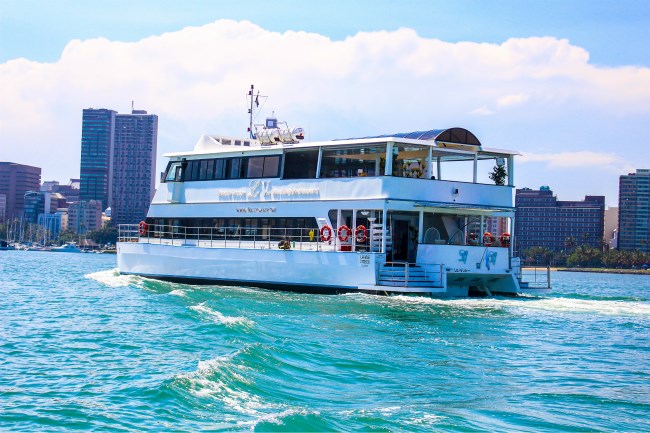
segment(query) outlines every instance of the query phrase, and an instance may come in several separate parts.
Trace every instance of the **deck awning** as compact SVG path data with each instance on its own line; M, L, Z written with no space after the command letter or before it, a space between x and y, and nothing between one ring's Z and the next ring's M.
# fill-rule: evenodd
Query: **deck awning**
M428 212L456 214L459 210L464 215L478 215L501 216L510 216L514 215L515 209L514 207L495 206L483 205L442 202L418 202L414 204L416 209ZM495 215L495 213L503 214L501 215Z
M441 143L447 143L469 145L480 147L481 144L477 137L471 132L466 129L458 127L452 127L454 128L442 129L435 129L423 131L419 131L400 133L386 134L375 136L360 137L344 139L345 140L367 139L380 138L390 138L390 137L429 141L433 141Z

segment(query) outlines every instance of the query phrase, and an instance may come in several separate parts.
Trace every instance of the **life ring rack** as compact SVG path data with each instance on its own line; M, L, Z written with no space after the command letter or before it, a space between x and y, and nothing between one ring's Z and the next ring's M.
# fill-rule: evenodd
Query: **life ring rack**
M504 232L500 237L499 239L502 246L506 247L510 246L511 235L507 232Z
M138 231L140 236L144 236L147 233L148 229L148 225L145 221L141 221L138 225Z
M330 240L332 235L332 230L330 226L328 225L324 225L320 230L320 235L321 241L326 242Z
M365 226L363 225L358 225L355 230L355 236L356 242L362 243L367 241L368 236L368 232Z

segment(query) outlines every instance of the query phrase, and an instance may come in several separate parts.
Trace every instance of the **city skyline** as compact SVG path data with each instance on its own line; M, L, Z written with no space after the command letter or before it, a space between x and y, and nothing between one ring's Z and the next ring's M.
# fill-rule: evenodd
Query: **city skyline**
M271 11L261 3L251 2L248 7L197 1L181 13L176 5L143 2L133 7L116 1L101 6L72 1L54 8L45 2L0 2L0 79L0 90L5 96L0 104L1 159L43 168L43 179L64 181L79 174L80 110L90 107L126 112L132 103L159 115L158 167L164 167L162 153L191 149L201 134L210 133L245 137L247 124L245 93L252 83L268 97L257 122L274 112L282 120L304 127L311 141L456 126L475 131L485 146L521 150L515 181L517 188L548 186L563 200L576 200L588 195L605 195L607 206L617 206L619 176L644 168L650 156L646 145L650 140L650 56L643 44L649 34L649 12L644 2L570 2L566 4L526 2L414 2L405 7L368 8L367 2L312 8L282 1ZM123 23L124 8L137 13ZM283 17L291 4L292 21ZM50 26L39 26L46 18ZM141 26L129 25L140 19Z

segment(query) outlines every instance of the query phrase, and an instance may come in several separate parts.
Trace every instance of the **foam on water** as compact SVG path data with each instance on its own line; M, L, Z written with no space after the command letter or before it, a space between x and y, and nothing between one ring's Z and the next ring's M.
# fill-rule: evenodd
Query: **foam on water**
M218 324L222 324L229 327L234 326L243 326L249 328L253 326L254 322L249 319L245 317L240 316L236 317L227 316L218 311L211 308L204 303L188 307L191 308L190 309L199 313L204 316L210 317L214 322Z
M185 290L179 289L173 289L169 294L173 296L183 297L186 298L187 296L187 294Z
M143 278L135 275L123 275L119 273L117 268L100 271L85 275L86 278L92 279L100 283L110 287L125 287L133 284L142 286Z
M176 383L196 397L204 400L209 399L218 401L234 412L252 418L246 421L237 421L237 425L254 427L258 422L277 420L277 414L290 413L293 409L281 404L267 402L260 396L248 390L254 388L254 383L245 377L245 373L252 368L245 365L245 361L239 360L239 356L247 352L247 347L229 354L205 360L199 361L196 370L191 372L178 374L175 378Z
M650 303L646 302L613 301L609 300L593 300L558 297L531 297L509 298L490 298L450 299L403 296L388 297L388 302L394 302L398 304L425 305L473 310L504 310L516 313L520 311L533 310L567 313L584 314L596 314L612 316L650 316Z

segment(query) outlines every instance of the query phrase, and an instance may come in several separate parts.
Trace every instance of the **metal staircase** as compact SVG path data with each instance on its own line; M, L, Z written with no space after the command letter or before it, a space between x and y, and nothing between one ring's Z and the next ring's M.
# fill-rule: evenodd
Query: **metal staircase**
M442 265L418 265L406 263L401 263L389 262L381 265L379 269L378 282L378 286L397 287L428 287L437 288L444 287L444 279Z

